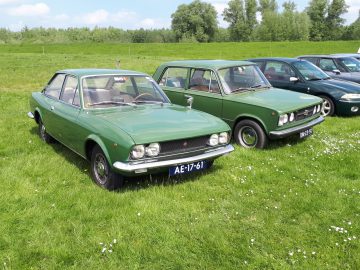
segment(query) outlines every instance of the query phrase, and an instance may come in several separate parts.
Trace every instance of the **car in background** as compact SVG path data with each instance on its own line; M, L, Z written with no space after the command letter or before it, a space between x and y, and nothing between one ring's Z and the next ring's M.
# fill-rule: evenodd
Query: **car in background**
M258 58L256 59L248 59L257 64L271 84L275 87L318 96L324 100L322 108L322 114L325 116L330 116L335 114L345 116L360 115L360 85L356 83L340 80L331 79L326 73L308 61L295 58Z
M230 139L230 129L228 125L218 118L211 115L184 107L172 104L154 80L148 75L133 71L94 69L73 69L56 72L42 92L34 92L30 100L31 111L27 115L34 119L38 125L40 138L46 142L50 142L53 138L84 158L91 162L91 174L94 181L99 185L110 190L119 188L123 182L123 176L131 176L161 172L168 172L170 176L208 169L216 158L230 152L234 149L229 143Z
M346 57L350 57L354 58L358 60L360 60L360 53L340 53L336 54L332 54L330 55L337 56Z
M360 61L355 58L346 56L338 55L304 55L297 58L306 60L314 64L320 68L325 72L331 77L335 79L340 79L360 83Z
M154 78L160 85L172 102L181 105L186 105L188 101L194 108L221 118L231 126L236 143L247 148L264 148L270 140L282 138L297 134L301 139L311 135L313 131L312 127L320 123L324 120L320 113L322 101L320 98L306 94L273 88L255 63L243 61L211 60L190 60L186 61L177 61L165 63L159 66L154 74Z

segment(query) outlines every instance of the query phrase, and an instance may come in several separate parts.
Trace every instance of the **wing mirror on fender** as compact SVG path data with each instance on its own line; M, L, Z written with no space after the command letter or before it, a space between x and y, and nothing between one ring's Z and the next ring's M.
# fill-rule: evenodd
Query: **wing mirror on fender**
M340 70L336 69L335 70L331 71L337 75L341 74Z
M289 81L290 79L290 82L298 82L299 80L299 78L295 77L290 77Z
M190 110L192 107L192 106L194 98L193 97L189 95L185 95L185 98L187 98L187 102L189 106L188 107Z

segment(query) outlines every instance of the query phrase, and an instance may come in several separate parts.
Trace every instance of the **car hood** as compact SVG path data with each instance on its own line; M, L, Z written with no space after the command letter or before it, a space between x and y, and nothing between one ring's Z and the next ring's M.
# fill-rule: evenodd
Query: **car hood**
M138 144L174 140L185 138L196 137L230 130L229 126L220 119L209 114L177 105L168 104L162 105L141 105L134 107L123 107L111 110L98 111L94 112L101 120L106 121L108 125L122 130L132 137L135 143Z
M241 103L245 103L262 107L265 107L280 113L287 112L304 108L320 103L321 99L317 97L310 95L277 88L268 88L270 89L259 90L246 92L227 95L224 99L235 101Z
M341 94L348 93L360 93L360 85L356 83L353 82L334 79L330 79L326 80L310 81L307 83L312 87L316 88L318 90L322 90L325 92L333 92L333 94L337 93Z

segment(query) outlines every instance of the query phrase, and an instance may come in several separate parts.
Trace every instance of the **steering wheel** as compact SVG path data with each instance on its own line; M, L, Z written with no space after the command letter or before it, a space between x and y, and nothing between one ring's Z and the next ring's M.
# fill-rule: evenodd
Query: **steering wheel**
M147 95L152 97L155 98L154 96L149 93L143 93L139 95L134 98L134 101L138 100L140 97L145 96Z

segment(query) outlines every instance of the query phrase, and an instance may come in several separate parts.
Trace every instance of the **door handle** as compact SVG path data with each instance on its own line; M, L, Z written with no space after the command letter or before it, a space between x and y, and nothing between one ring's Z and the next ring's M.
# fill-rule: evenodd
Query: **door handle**
M49 108L53 111L55 109L54 106L52 106Z

